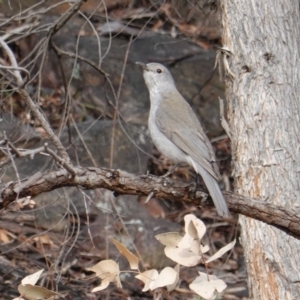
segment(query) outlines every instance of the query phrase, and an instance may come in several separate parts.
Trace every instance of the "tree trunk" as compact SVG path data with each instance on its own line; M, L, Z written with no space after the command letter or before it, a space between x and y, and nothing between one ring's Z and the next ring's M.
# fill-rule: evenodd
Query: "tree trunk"
M221 5L224 30L223 35L223 45L229 48L233 53L230 59L229 67L236 77L232 80L226 78L226 97L228 105L228 116L232 137L232 146L234 166L235 192L268 202L282 205L299 212L300 202L300 95L300 76L299 57L300 27L299 0L233 0L231 1L220 1ZM241 240L244 248L251 299L257 300L282 299L300 299L300 241L295 239L276 229L258 221L240 216L239 220L242 228Z

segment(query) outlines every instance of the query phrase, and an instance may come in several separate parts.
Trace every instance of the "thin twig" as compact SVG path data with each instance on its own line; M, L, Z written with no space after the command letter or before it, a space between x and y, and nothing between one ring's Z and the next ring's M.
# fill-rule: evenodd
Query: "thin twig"
M102 49L101 48L101 42L99 34L95 27L94 28L93 24L90 19L97 12L99 8L102 4L105 6L105 2L102 1L95 7L93 13L92 11L89 17L88 17L83 13L79 11L79 15L85 19L86 21L90 26L92 30L97 41L98 51L98 68L101 69L101 64L102 60L101 53ZM83 28L86 24L85 24L81 27Z
M227 134L230 140L232 140L232 137L230 128L228 123L225 117L224 100L219 97L220 109L220 118L221 124L223 128Z
M20 67L16 68L9 66L0 65L0 69L6 70L8 71L16 71L16 70L20 72L24 72L26 75L26 77L24 85L26 85L30 77L30 75L28 71L29 70L24 69L26 68L22 68ZM14 74L11 72L10 72L10 74Z
M22 79L19 66L18 65L15 57L13 53L5 41L0 37L0 45L5 51L8 56L11 63L11 67L13 71L14 78L16 79L17 85L21 89L24 85L23 79ZM5 66L1 66L2 68Z
M17 157L21 157L30 156L31 159L33 159L34 155L39 153L44 154L43 152L44 150L44 146L43 146L36 149L27 150L23 149L17 149L18 154L14 154L5 160L0 163L0 168L1 168L11 162L11 159L13 159ZM7 155L9 154L5 153L6 156L9 156ZM2 150L1 147L0 150Z
M42 173L38 171L37 173L36 173L32 176L26 179L26 181L22 183L21 181L19 185L14 189L14 193L15 192L18 194L24 189L29 187L39 180L42 176Z
M127 47L124 59L119 86L117 94L115 107L113 121L112 134L111 139L110 156L110 160L109 164L111 168L112 167L114 154L114 148L115 134L116 126L119 104L119 100L123 82L125 70L128 58L130 48L132 39L133 38L131 35L130 40L129 44L128 42L128 47Z
M25 84L21 76L17 62L13 53L7 44L0 38L0 44L7 54L10 60L11 64L15 69L13 72L17 85L19 89L17 91L29 107L35 116L39 121L41 125L51 140L65 162L69 162L70 159L64 147L58 137L54 133L48 122L42 113L39 108L33 101L24 86Z
M220 78L221 81L223 81L225 77L226 75L230 81L233 81L235 79L235 75L231 70L229 66L228 58L233 55L233 54L228 47L224 46L222 47L218 47L216 55L215 63L214 68L218 67Z
M39 0L38 3L35 4L31 6L24 10L21 10L18 14L14 15L10 18L8 19L4 22L0 24L0 27L2 27L7 24L9 24L14 20L16 19L20 21L20 17L23 15L25 15L27 20L29 18L27 13L33 11L35 7L36 7L43 4L47 0Z
M36 105L32 100L28 93L25 89L22 89L18 91L18 92L30 108L31 110L39 121L41 125L51 140L65 162L69 162L71 160L70 159L64 147L59 139L54 133L48 122L44 116Z
M68 171L72 176L76 176L77 174L76 168L74 168L72 164L68 163L68 161L66 161L58 156L53 150L49 148L47 143L44 144L45 152L47 153L56 161Z
M53 41L52 40L51 45L53 48L58 54L67 56L71 58L75 58L86 63L96 70L97 71L102 74L106 77L107 77L110 75L101 69L94 63L88 59L82 56L78 55L75 54L67 51L65 51L57 47Z
M9 158L11 162L17 178L19 185L19 186L21 185L21 181L17 167L15 163L15 161L9 148L9 144L7 143L6 145L7 149L7 153ZM18 198L19 192L17 191L15 191L17 195L17 199ZM7 140L5 132L4 131L5 139Z
M73 15L77 13L83 3L87 2L87 0L79 0L72 6L69 9L66 13L61 16L61 17L52 28L51 31L50 33L49 31L49 36L52 36L58 32L67 22Z
M22 37L23 39L23 34L25 30L34 28L36 26L40 23L36 21L34 22L29 24L25 24L21 26L8 30L8 32L0 37L4 40L4 41L11 37L11 36L16 35L20 35L22 32Z
M94 166L95 167L99 166L98 165L90 150L87 145L85 140L84 139L83 134L80 132L76 123L72 116L71 115L71 120L76 131L79 139L81 142L86 152L87 152L88 156L91 160ZM89 128L93 126L91 126L86 130L91 129ZM93 123L94 125L94 122Z

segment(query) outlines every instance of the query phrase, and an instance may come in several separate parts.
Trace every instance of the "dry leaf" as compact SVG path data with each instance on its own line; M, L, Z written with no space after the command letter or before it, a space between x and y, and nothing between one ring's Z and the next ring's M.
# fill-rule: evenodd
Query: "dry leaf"
M136 269L137 271L138 267L139 259L131 252L121 243L112 238L111 239L111 240L117 248L122 255L128 260L131 269Z
M192 214L187 214L189 215L185 215L184 219L185 225L185 232L189 234L192 238L197 238L197 232L195 227L193 227L193 223L191 228L190 229L190 224L192 220L196 219L196 216Z
M191 223L193 223L194 227L196 228L198 240L199 238L200 242L202 238L206 232L206 227L205 225L200 219L196 218L197 219L193 219Z
M174 284L167 286L167 288L169 292L174 290L176 287L179 281L179 278L180 266L181 265L177 264L176 265L174 268L175 272L178 274L177 279L174 283Z
M152 289L155 289L161 287L167 287L168 291L169 291L173 290L176 286L179 280L179 275L177 271L173 268L169 267L167 267L163 269L156 279L152 287Z
M153 270L148 270L135 276L135 277L143 282L144 282L145 285L143 289L141 290L144 292L148 291L149 289L152 290L153 290L153 286L158 276L159 275L157 270L155 269L151 269Z
M176 247L180 241L181 241L183 237L177 232L167 232L169 233L164 233L156 235L155 238L162 244L166 246L171 246Z
M103 290L108 287L108 286L110 282L109 277L106 278L102 280L100 285L92 289L92 292L97 292Z
M212 275L208 275L205 273L199 272L200 277L199 275L189 286L191 290L192 290L204 299L211 300L215 299L217 297L217 293L216 292L220 293L227 287L226 283L222 280L218 279L216 276Z
M206 232L206 228L204 223L192 214L189 214L184 217L185 223L185 228L186 234L182 237L178 232L171 232L157 235L156 238L159 242L166 246L165 251L166 256L178 263L183 265L189 267L197 265L200 261L203 253L205 253L209 250L209 246L201 246L201 239Z
M53 246L54 244L48 235L44 234L44 235L37 236L32 239L36 242L40 242L42 244Z
M180 266L181 265L177 264L176 265L174 268L174 269L179 275L180 270Z
M119 273L119 267L117 263L115 261L111 260L105 260L101 261L95 265L89 268L87 268L85 269L96 273L96 276L100 278L100 279L104 279L108 277L109 276L115 275Z
M10 242L9 233L8 231L4 229L0 229L0 241L4 243L5 244Z
M200 242L198 238L195 239L190 236L189 234L185 234L181 241L178 243L177 247L182 249L186 249L191 251L197 255L201 254L200 253ZM192 222L191 223L192 225Z
M21 282L23 286L24 285L29 284L34 286L40 277L41 273L45 270L43 269L39 271L25 277L23 279Z
M207 245L203 246L201 245L200 249L202 250L200 250L202 254L203 254L209 251L209 246Z
M194 238L198 238L201 241L202 238L206 232L206 227L204 223L202 221L192 214L189 214L184 217L185 225L185 232Z
M236 242L236 240L233 240L232 242L223 247L207 260L206 263L208 263L213 261L219 258L225 253L233 248Z
M184 266L189 267L196 266L201 260L201 256L199 255L197 255L193 252L187 249L184 249L172 247L165 247L164 251L166 256L179 264Z
M30 284L24 285L22 284L18 286L18 290L22 297L24 297L29 300L44 300L48 299L53 296L58 296L60 295L56 293L45 288L39 286L35 286Z
M107 287L110 282L115 282L117 283L117 287L121 288L122 287L119 276L120 270L119 271L119 266L115 261L111 260L104 260L89 268L85 269L96 273L96 276L102 279L101 285L93 289L93 291L96 291L101 290Z
M185 229L186 227L185 231L187 235L188 234L191 238L196 239L198 239L198 236L196 228L194 225L194 223L192 219L191 221L188 221L185 225Z

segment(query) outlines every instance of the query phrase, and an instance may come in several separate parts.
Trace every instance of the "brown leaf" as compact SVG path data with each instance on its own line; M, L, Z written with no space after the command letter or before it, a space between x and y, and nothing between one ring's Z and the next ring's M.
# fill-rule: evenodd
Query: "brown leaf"
M22 297L24 297L29 300L45 300L51 298L49 297L58 296L60 295L56 293L45 288L39 286L29 285L31 284L23 285L22 284L18 286L18 290Z
M139 259L131 252L121 243L112 238L111 239L111 240L117 248L122 255L127 259L130 265L130 268L134 270L137 270L138 268Z

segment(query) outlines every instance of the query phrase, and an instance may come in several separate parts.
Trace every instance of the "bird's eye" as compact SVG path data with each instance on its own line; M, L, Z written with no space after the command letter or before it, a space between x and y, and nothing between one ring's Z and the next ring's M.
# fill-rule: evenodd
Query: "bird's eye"
M160 74L161 72L162 74L162 70L160 69L155 70L158 71L156 72Z

